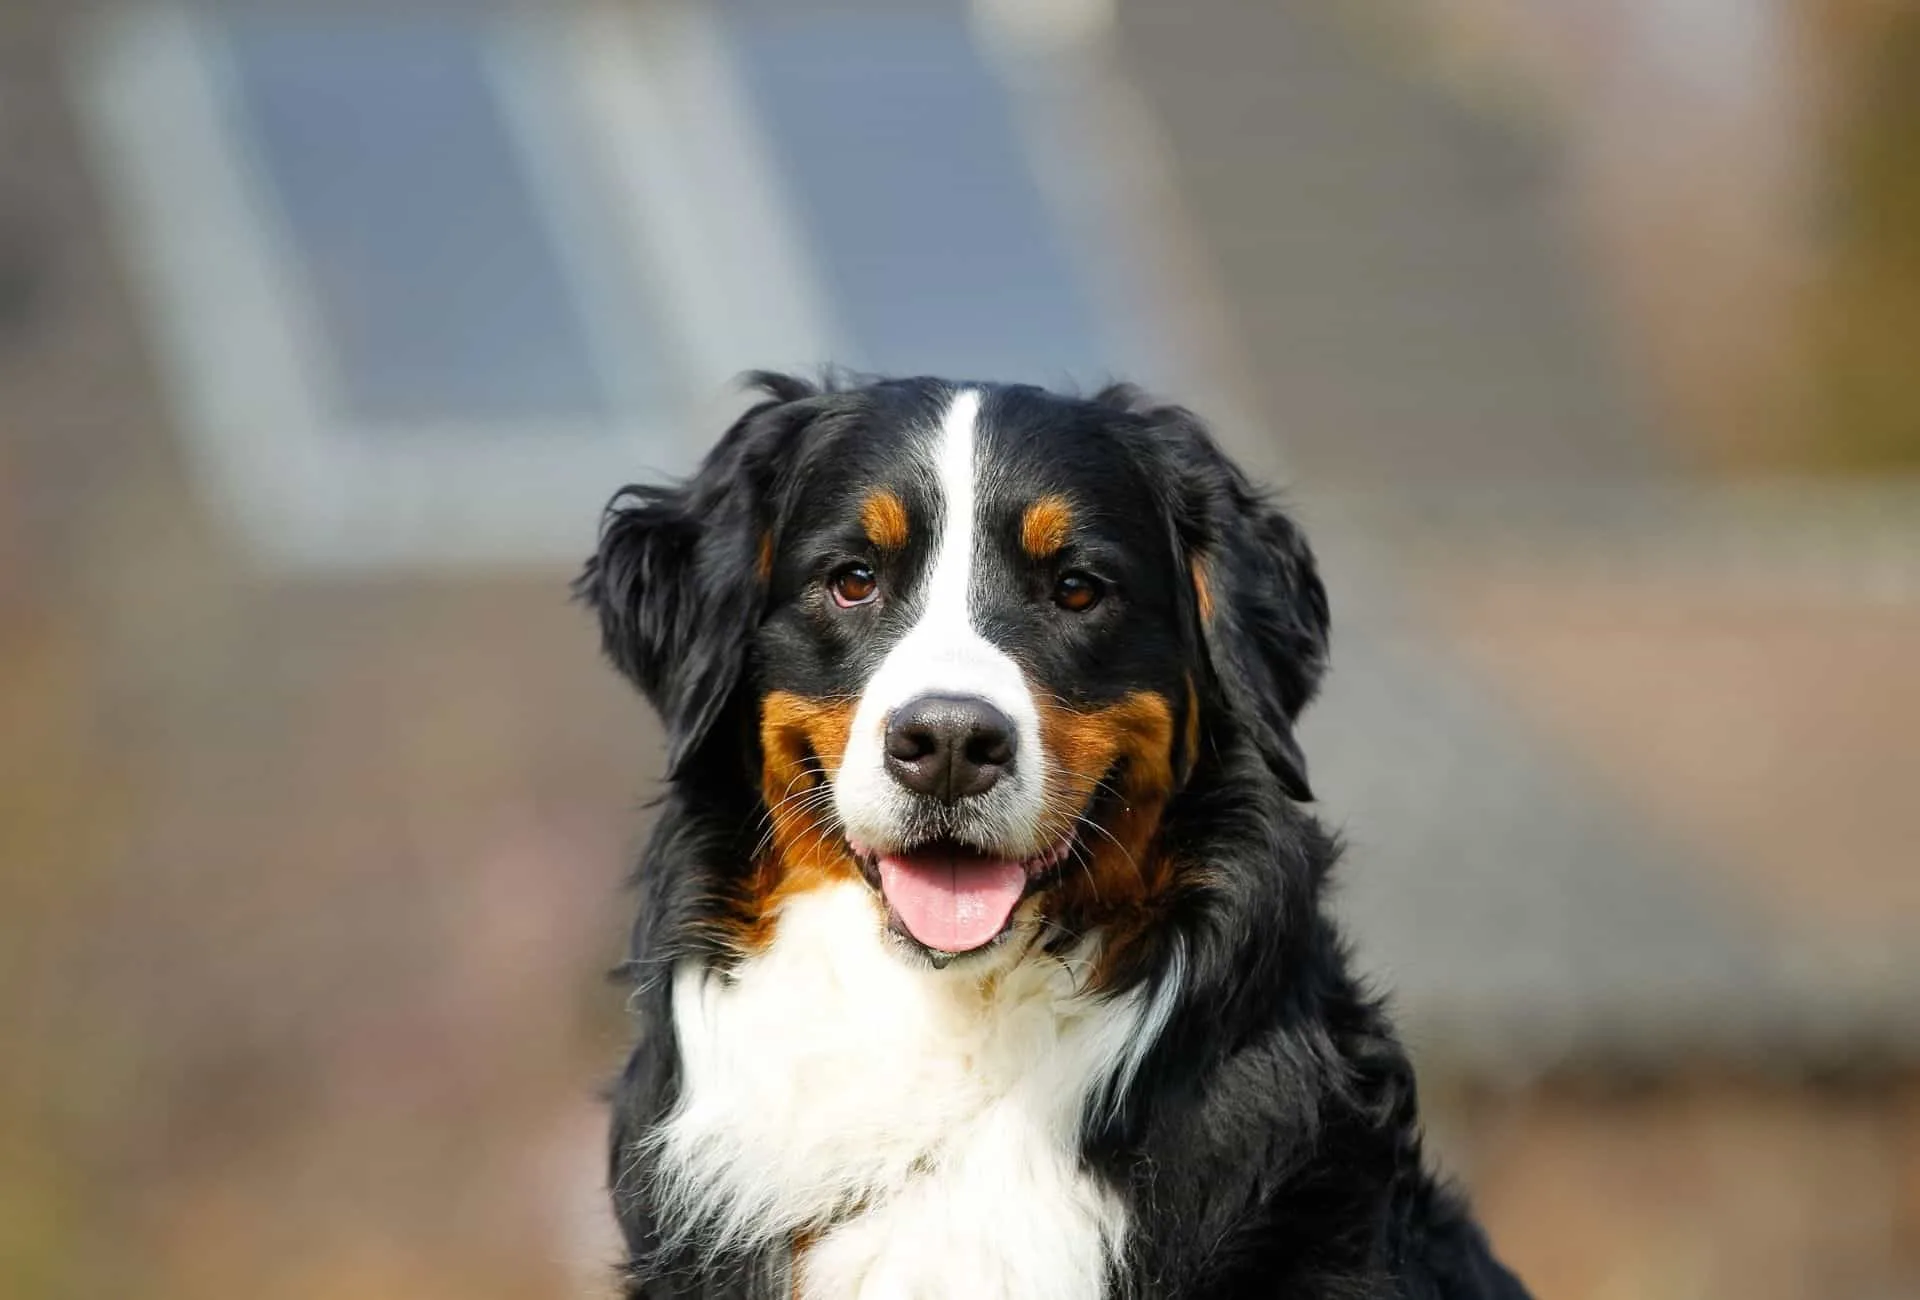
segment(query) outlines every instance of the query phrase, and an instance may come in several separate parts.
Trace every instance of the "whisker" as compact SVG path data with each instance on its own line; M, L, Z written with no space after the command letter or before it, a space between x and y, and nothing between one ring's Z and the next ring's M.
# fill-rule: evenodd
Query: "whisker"
M1093 869L1093 862L1091 854L1087 852L1076 835L1069 847L1069 858L1078 863L1093 892L1095 903L1102 901L1097 877Z
M1117 847L1132 867L1138 879L1144 884L1146 880L1145 874L1138 861L1124 843L1096 821L1083 815L1077 818L1078 823L1098 831Z
M816 812L821 808L830 805L833 793L831 787L823 784L794 795L785 797L766 811L763 818L766 828L749 856L756 858L769 847L784 824Z

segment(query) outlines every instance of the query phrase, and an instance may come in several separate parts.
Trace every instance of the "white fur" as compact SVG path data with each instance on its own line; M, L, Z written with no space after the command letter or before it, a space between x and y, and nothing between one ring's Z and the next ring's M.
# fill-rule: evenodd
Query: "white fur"
M800 1294L813 1300L934 1298L1096 1300L1127 1227L1124 1205L1080 1165L1082 1119L1116 1077L1137 1063L1145 1000L1141 993L1108 1000L1081 995L1077 965L1035 953L985 969L973 962L938 971L904 960L884 934L879 901L866 886L849 881L788 902L768 948L727 975L690 964L676 974L672 1004L683 1064L682 1103L657 1136L666 1222L713 1248L787 1242L797 1230L814 1234L800 1270Z
M849 839L857 844L888 846L897 834L909 796L885 770L883 743L888 719L896 708L923 694L971 695L986 699L1017 725L1016 759L993 789L969 802L970 825L984 846L1013 857L1034 857L1054 846L1039 841L1046 773L1036 704L1018 664L979 633L969 613L976 544L977 485L982 471L976 436L981 394L966 388L954 394L928 451L942 512L941 532L923 581L919 618L889 652L864 689L835 786L835 809Z

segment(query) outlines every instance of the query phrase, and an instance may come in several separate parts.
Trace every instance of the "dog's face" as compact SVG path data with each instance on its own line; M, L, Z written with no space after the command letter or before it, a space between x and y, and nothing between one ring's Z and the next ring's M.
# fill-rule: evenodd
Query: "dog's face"
M1124 874L1151 870L1144 839L1195 744L1194 657L1178 552L1144 468L1095 410L1021 393L930 392L909 411L843 431L799 485L792 522L773 551L769 616L760 633L760 725L767 802L817 840L822 819L836 824L827 841L881 891L896 933L936 954L975 951L1009 931L1018 903L1076 872L1116 877L1103 882L1116 897L1147 885Z
M736 942L747 949L767 939L785 899L839 880L864 880L902 952L938 965L987 950L1017 951L1049 925L1075 937L1093 927L1139 927L1172 886L1180 868L1158 844L1169 806L1228 712L1298 796L1306 787L1290 724L1314 686L1324 643L1325 605L1307 548L1285 519L1258 502L1185 413L1134 409L1125 393L1082 401L1025 389L903 381L830 394L774 380L774 398L737 424L692 484L616 502L582 589L599 605L610 651L663 709L683 776L714 746L750 750L768 830L735 891Z

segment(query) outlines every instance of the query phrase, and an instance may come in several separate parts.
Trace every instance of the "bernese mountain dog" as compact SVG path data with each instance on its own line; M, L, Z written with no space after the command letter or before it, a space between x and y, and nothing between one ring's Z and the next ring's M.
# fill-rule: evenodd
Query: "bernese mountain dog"
M1323 900L1337 842L1316 820L1295 724L1327 662L1328 602L1301 530L1226 459L1196 417L1119 385L1084 399L1021 386L917 378L817 383L765 373L753 405L684 484L625 487L612 501L576 592L597 611L607 654L659 710L668 736L667 790L635 875L639 902L626 974L639 1040L614 1091L610 1173L630 1297L978 1298L1267 1297L1298 1299L1525 1297L1463 1205L1423 1164L1413 1072L1380 1004L1357 979Z

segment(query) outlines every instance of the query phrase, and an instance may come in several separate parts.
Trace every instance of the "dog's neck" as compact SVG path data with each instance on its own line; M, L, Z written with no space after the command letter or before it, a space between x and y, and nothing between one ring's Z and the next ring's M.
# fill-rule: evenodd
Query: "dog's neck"
M1139 992L1106 999L1082 994L1085 955L1049 956L1033 944L999 961L927 970L893 949L872 891L849 881L786 903L768 947L724 973L688 964L676 974L672 1006L682 1065L682 1097L654 1138L665 1223L690 1246L725 1254L803 1239L807 1244L797 1269L802 1296L937 1294L965 1278L970 1296L1098 1297L1126 1231L1124 1207L1083 1166L1080 1147L1086 1116L1141 1052L1145 999Z

